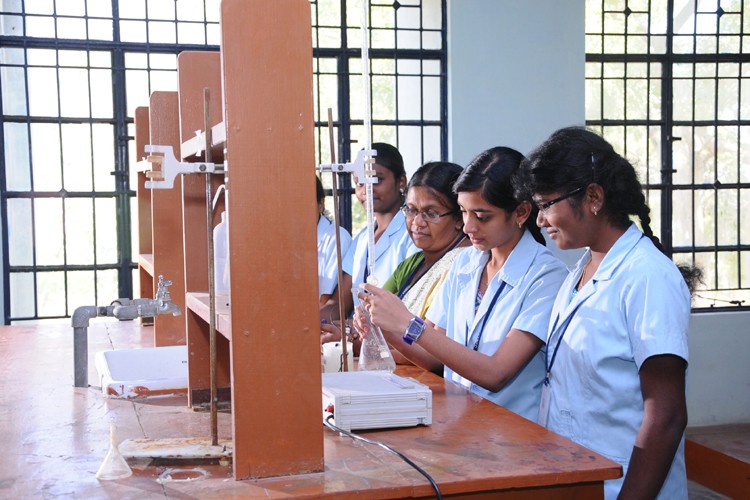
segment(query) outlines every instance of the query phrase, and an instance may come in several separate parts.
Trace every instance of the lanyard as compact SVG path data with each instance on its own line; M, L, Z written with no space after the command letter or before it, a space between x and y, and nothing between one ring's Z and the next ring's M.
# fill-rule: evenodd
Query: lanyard
M422 255L422 258L419 264L417 265L404 282L397 294L399 299L403 299L404 296L411 288L410 284L416 274L425 262L424 255Z
M369 249L366 249L365 254L365 260L364 258L365 268L363 274L363 283L367 283L367 279L369 275L369 267L367 263L368 263L369 253Z
M488 309L485 314L482 320L477 340L474 344L473 349L475 351L477 351L481 340L486 323L496 303L506 284L506 281L502 281L498 289L493 297ZM469 326L467 323L466 330L466 345L468 348L469 334Z
M552 354L551 361L549 358L549 347L545 352L545 368L546 366L545 374L544 385L549 386L552 367L555 361L557 353L563 339L565 333L573 317L584 301L580 301L576 306L565 322ZM558 315L551 331L553 333L556 331L558 322L560 316Z
M366 283L370 273L369 262L369 245L367 245L365 249L365 254L364 258L365 268L363 274L363 283ZM373 227L373 231L377 230L377 223L375 223ZM373 270L375 265L373 262Z

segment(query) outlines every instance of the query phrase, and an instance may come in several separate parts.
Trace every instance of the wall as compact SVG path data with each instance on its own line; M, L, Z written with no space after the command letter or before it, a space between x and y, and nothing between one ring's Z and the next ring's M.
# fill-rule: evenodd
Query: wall
M584 123L584 1L534 0L521 1L507 0L448 0L448 60L449 154L452 160L463 165L484 149L500 145L510 146L525 154L545 139L552 131L564 126Z
M731 423L750 423L750 342L750 311L745 312L693 313L691 320L689 337L688 402L689 426L713 425Z

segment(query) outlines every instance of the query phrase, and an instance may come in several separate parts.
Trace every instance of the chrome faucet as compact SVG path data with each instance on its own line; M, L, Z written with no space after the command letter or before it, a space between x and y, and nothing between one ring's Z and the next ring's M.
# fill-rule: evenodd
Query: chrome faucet
M172 302L168 287L172 285L172 281L164 280L164 276L160 275L155 299L118 299L111 304L111 314L106 314L115 317L121 320L128 320L143 317L152 317L164 314L171 314L175 316L180 316L181 312L178 306Z

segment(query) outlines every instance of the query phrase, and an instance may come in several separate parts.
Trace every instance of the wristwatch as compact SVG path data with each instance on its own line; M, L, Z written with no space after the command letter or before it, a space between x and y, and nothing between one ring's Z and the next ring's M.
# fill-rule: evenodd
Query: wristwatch
M410 320L409 324L404 333L403 340L406 344L411 345L419 339L425 328L425 324L423 320L419 317L415 316Z

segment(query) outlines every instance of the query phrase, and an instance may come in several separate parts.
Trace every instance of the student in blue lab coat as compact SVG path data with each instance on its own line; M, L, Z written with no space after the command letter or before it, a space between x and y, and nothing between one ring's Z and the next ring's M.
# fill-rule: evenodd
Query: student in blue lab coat
M634 167L597 134L584 128L571 127L557 131L524 162L520 184L529 189L539 210L537 223L561 249L588 248L558 293L551 318L546 359L547 366L539 422L550 429L622 464L625 478L605 482L605 498L687 498L683 435L687 420L685 385L688 354L687 335L691 295L685 279L693 284L700 274L687 266L684 273L663 253L663 248L651 231L649 211ZM629 217L638 216L640 229Z
M362 286L369 294L362 294L373 320L383 331L389 343L415 364L429 370L443 368L445 378L466 387L475 393L529 419L536 420L544 369L542 348L554 298L566 275L565 266L545 248L543 236L534 222L535 208L528 199L518 197L511 185L524 155L510 148L496 147L482 153L469 164L456 182L455 187L466 233L473 247L463 250L456 258L424 321L407 310L397 296L385 290L369 285Z
M319 288L320 305L325 304L330 298L338 282L338 274L335 224L325 215L325 192L320 178L316 176L317 210L317 241ZM341 252L343 256L350 246L352 239L348 231L344 228L339 228Z
M375 221L374 278L382 285L389 278L400 262L418 250L408 235L404 216L400 209L404 202L404 193L407 183L407 179L403 159L396 147L386 143L373 143L371 148L377 151L373 166L379 181L373 185L373 209ZM353 309L353 300L351 289L366 281L369 273L367 264L368 252L368 239L367 228L363 228L356 236L343 258L342 267L344 273L342 286L345 314L349 315ZM328 302L321 307L321 319L329 322L339 317L338 290L334 290ZM361 204L365 205L365 184L357 183L355 193Z

